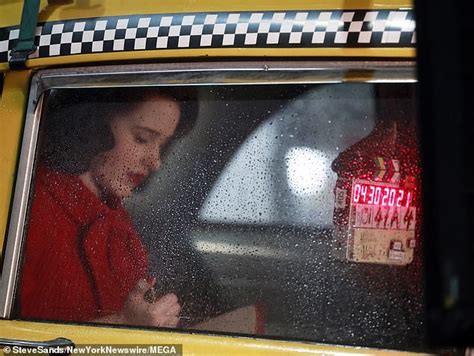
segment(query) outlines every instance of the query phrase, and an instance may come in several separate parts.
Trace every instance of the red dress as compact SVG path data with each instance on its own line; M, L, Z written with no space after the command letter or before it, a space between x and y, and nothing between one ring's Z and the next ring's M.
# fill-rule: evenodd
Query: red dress
M22 273L20 283L20 317L48 320L77 321L88 321L120 311L128 294L140 278L145 277L147 272L148 254L134 229L129 216L122 206L112 210L93 194L77 177L55 172L40 168L37 173L33 200L30 213Z

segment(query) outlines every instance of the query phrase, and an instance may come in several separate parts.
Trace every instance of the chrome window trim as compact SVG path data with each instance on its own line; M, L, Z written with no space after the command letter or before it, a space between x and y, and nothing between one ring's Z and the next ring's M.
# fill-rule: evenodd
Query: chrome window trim
M31 83L13 202L9 223L0 288L1 318L9 318L13 308L20 257L23 243L23 236L38 135L44 92L54 88L90 88L126 86L183 86L216 85L297 84L360 82L372 83L376 82L407 83L416 82L416 67L413 61L344 61L322 62L310 61L292 62L257 61L253 62L219 62L98 66L42 70L34 75Z
M1 318L9 318L13 304L20 255L23 243L22 235L24 231L27 208L35 155L39 128L40 117L44 96L40 92L38 86L32 83L30 93L27 109L19 163L17 173L17 177L14 192L14 198L10 216L6 247L4 251L4 262L1 279L0 290Z
M295 84L340 83L349 81L364 82L415 82L415 65L413 61L397 62L311 62L279 62L195 63L134 65L101 66L63 69L44 70L37 75L43 90L55 88L106 87L120 86L201 85L217 85Z

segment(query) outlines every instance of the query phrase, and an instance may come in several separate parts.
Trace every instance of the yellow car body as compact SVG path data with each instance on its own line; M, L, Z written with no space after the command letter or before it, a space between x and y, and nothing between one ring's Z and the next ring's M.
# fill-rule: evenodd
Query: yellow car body
M3 78L3 86L0 103L0 234L1 246L5 246L16 175L31 77L38 71L46 68L78 67L92 65L113 65L129 63L148 63L201 62L210 64L222 61L257 60L261 61L277 59L281 61L308 60L372 61L379 60L414 62L415 54L415 41L402 45L365 45L361 47L334 44L330 46L301 46L297 47L278 45L260 48L253 46L204 46L193 48L178 45L174 48L127 50L105 50L99 46L89 53L73 52L63 55L58 52L50 51L49 55L33 54L26 62L26 68L21 70L11 70L4 52L0 65L0 71ZM186 355L285 355L289 354L352 355L380 355L401 354L404 352L284 340L274 340L249 336L215 335L211 333L193 333L144 330L121 327L107 327L54 323L27 322L19 320L12 320L7 317L0 321L0 338L4 339L45 341L61 337L67 338L78 344L182 344ZM173 16L184 16L195 13L214 14L220 13L265 12L281 13L291 11L302 13L306 11L333 11L341 10L347 13L361 11L413 11L411 1L344 1L340 0L276 2L267 0L226 2L203 0L192 1L102 0L49 1L41 0L38 22L44 27L47 23L59 24L71 19L77 23L87 19L96 21L119 16L166 14ZM23 1L5 1L0 6L0 30L11 35L19 27ZM2 50L7 45L4 39ZM414 27L408 30L414 34ZM2 273L2 279L8 277Z

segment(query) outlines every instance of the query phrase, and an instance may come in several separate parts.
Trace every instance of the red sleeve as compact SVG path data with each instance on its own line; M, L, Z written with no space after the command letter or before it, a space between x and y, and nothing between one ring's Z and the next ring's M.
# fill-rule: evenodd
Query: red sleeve
M20 313L22 317L48 319L66 319L62 307L67 301L67 294L65 299L65 293L70 277L79 275L74 269L73 261L74 239L67 239L67 237L75 237L77 233L77 228L68 218L43 185L39 182L36 186L33 202L30 209L30 218L28 223L20 282Z

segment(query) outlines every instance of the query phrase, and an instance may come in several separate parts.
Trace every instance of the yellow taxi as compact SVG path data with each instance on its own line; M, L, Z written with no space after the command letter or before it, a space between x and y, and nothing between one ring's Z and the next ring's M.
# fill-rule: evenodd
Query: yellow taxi
M4 353L126 353L204 355L371 354L431 353L425 331L419 146L416 119L415 19L411 1L295 1L287 3L262 0L227 3L208 1L122 1L113 0L25 1L0 3L0 205L0 237L2 245L0 344Z

